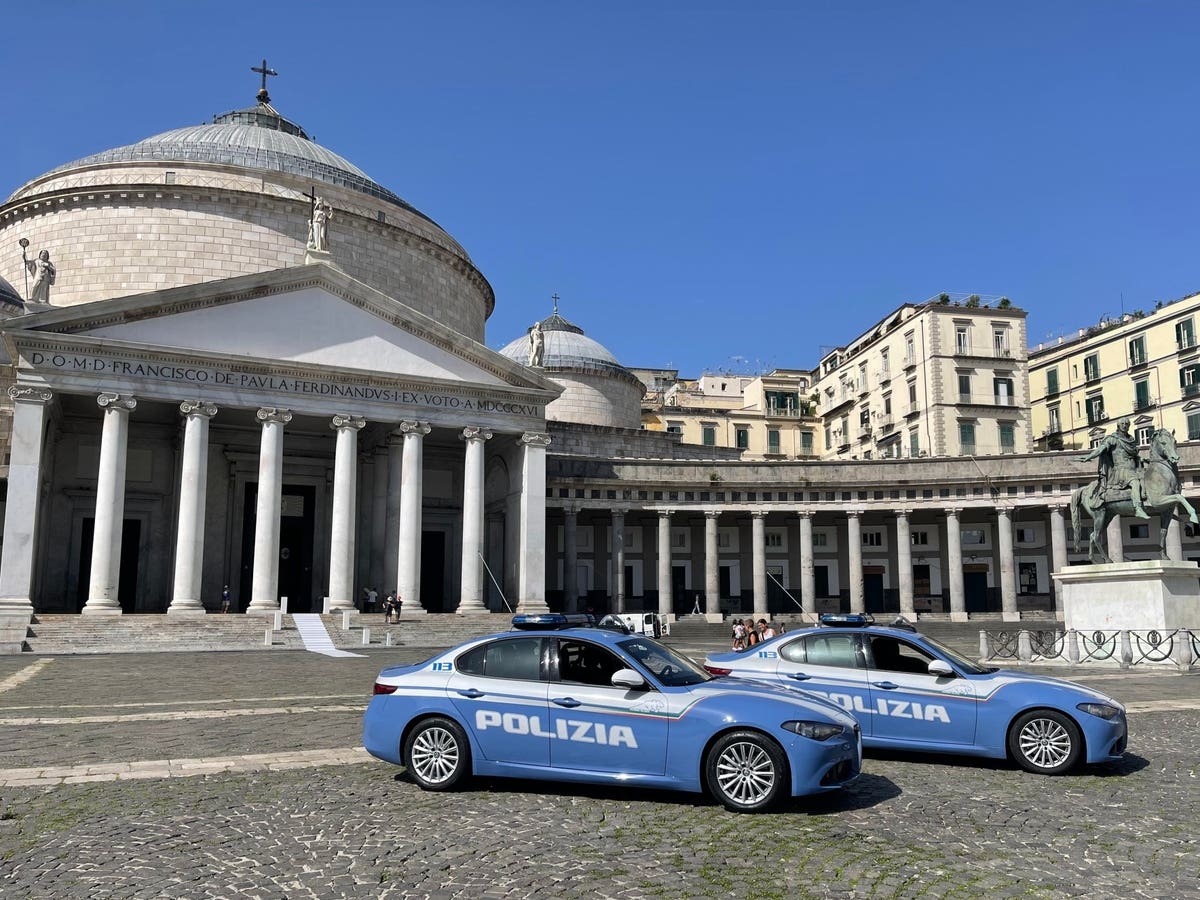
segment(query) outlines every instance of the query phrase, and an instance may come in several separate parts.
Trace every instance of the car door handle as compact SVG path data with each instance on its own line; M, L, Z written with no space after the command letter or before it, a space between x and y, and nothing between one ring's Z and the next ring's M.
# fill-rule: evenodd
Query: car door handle
M484 692L474 688L462 689L457 690L457 693L462 696L469 699L475 699L484 696Z
M900 686L890 681L881 681L879 682L872 682L872 686L875 687L886 690L892 690L896 689Z
M796 672L798 673L789 673L787 677L791 679L799 681L803 681L810 680L812 676L810 676L804 673Z
M580 706L581 702L570 697L564 698L556 698L552 701L557 705L564 707L572 708Z

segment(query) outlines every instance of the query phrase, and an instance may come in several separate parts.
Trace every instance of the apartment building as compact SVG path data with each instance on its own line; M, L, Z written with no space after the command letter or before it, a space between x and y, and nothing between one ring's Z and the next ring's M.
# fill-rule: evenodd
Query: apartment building
M822 428L818 452L823 460L857 460L935 456L985 456L1028 452L1031 447L1025 313L1003 298L942 294L926 303L902 305L850 343L827 352L819 362L814 386Z
M727 373L707 374L697 379L681 379L674 369L632 369L647 387L642 407L642 425L645 430L679 433L683 442L706 446L741 449L746 460L796 459L817 458L817 437L820 427L812 394L812 373L806 370L778 369L764 375L743 375Z
M1178 440L1200 440L1200 345L1197 340L1197 317L1200 312L1200 294L1192 294L1147 312L1139 311L1112 318L1051 344L1038 346L1029 356L1031 420L1037 450L1079 450L1094 446L1122 416L1130 416L1140 444L1148 444L1152 432L1161 426L1173 430Z

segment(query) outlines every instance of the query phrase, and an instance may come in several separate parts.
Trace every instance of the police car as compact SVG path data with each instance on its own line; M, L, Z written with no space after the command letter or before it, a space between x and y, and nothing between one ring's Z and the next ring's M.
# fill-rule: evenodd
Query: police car
M363 743L374 757L404 766L417 786L434 792L454 787L470 774L710 792L725 808L743 813L767 809L783 798L839 789L860 774L862 745L856 720L836 705L791 688L715 677L652 638L615 629L586 627L587 617L552 615L514 617L514 631L479 637L415 665L390 667L380 672L364 720Z
M1012 759L1029 772L1060 775L1083 762L1095 763L1122 759L1128 738L1125 707L1106 695L1066 680L980 666L899 620L893 627L875 626L869 615L822 616L822 626L787 633L741 652L710 654L703 665L708 672L799 686L839 704L854 715L861 726L864 746Z

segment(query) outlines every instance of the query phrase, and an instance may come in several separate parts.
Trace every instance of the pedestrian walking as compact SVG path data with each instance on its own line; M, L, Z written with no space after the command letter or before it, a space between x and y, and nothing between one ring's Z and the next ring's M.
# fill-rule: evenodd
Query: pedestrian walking
M229 613L230 609L230 593L228 585L225 585L222 592L221 607L221 613Z

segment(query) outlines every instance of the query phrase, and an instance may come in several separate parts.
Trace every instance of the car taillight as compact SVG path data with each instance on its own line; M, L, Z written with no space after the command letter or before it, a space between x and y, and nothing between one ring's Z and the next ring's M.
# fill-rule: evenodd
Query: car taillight
M394 693L397 689L397 686L385 684L376 681L373 692L376 695L385 695Z
M702 667L709 673L716 676L724 676L732 673L732 669L718 667L706 664Z

